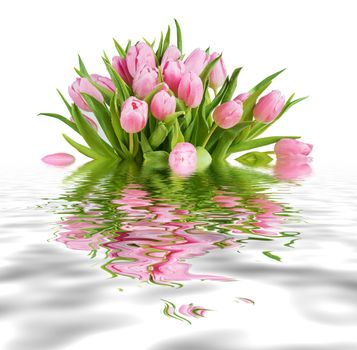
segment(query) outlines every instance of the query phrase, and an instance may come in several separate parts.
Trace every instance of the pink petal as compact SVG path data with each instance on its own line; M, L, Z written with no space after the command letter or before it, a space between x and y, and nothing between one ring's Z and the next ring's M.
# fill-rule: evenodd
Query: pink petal
M66 153L57 153L53 154L47 155L41 159L44 163L51 165L58 166L66 166L71 164L74 163L75 159L74 156L71 155Z

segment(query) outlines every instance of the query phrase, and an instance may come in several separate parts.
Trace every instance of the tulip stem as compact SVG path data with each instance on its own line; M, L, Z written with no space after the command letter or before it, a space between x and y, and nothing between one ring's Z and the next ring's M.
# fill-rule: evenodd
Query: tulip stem
M129 150L130 154L134 155L132 154L134 154L134 140L133 133L129 133Z
M202 145L202 146L204 149L207 144L210 138L218 126L217 124L214 124L206 138Z

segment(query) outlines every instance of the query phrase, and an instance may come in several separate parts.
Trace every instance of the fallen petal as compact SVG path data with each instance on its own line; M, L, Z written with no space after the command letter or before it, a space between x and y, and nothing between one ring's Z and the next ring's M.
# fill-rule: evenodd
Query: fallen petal
M47 155L41 159L44 163L51 165L58 166L66 166L71 164L74 163L75 159L74 156L71 155L66 153L57 153L53 154Z

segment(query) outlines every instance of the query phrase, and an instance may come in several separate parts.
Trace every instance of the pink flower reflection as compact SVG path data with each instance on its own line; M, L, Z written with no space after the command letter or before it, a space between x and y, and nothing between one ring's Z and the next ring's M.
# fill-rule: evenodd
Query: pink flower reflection
M194 318L204 317L206 312L211 310L198 306L196 306L191 303L191 304L186 305L182 305L179 307L179 311L182 315L190 317L196 317Z
M275 166L274 171L277 177L282 180L292 180L303 179L311 175L312 171L311 167L309 164L310 159L307 157L301 157L297 158L278 158Z

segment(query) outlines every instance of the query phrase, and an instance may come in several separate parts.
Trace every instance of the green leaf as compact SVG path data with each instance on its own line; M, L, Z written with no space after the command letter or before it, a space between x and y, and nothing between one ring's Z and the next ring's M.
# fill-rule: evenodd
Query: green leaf
M170 43L170 27L169 25L164 39L164 41L162 51L162 55L164 54Z
M141 130L140 136L141 140L140 142L142 150L144 154L153 151L147 138L144 132L142 131Z
M158 48L155 54L157 58L161 60L163 48L163 35L162 31L160 35L160 39L159 43Z
M253 151L255 152L250 152L243 155L238 158L236 158L237 161L245 165L252 166L264 166L270 163L273 159L273 158L269 156L266 152L261 152Z
M221 102L222 103L226 102L231 100L233 96L237 86L237 82L239 74L242 69L242 67L239 67L234 70L229 80L229 85L228 83L227 89Z
M223 85L218 93L214 98L206 107L206 117L208 117L212 112L220 103L227 90L229 83L229 78L227 77Z
M125 54L127 54L128 50L131 46L131 40L128 40L125 50Z
M100 102L90 95L85 93L81 94L93 112L108 139L111 144L116 150L120 152L120 146L114 130L111 121L111 116L110 112L106 106Z
M160 122L152 133L149 138L149 142L152 148L155 149L163 143L166 138L168 134L168 131L165 125L161 122Z
M183 116L185 115L185 111L177 111L167 116L163 122L167 125L167 127L171 126L176 121L178 117Z
M230 147L229 150L228 154L232 154L233 153L252 149L268 145L275 143L284 138L288 138L297 139L301 137L299 136L271 136L273 137L268 137L257 139L245 141L241 142Z
M202 145L207 136L210 131L210 127L207 122L205 109L206 105L205 102L205 98L203 98L203 99L197 111L197 114L194 120L195 126L193 134L193 144L196 145ZM206 80L204 87L204 96L208 93L208 80Z
M77 127L75 123L69 120L63 116L58 114L52 113L39 113L38 116L46 116L51 117L57 119L61 121L70 127L77 132L79 132Z
M286 70L286 68L285 68L281 70L277 72L276 72L264 79L254 87L250 90L250 93L253 93L260 89L264 86L269 83L276 77L282 73L282 72Z
M222 54L221 54L209 63L207 64L203 70L200 75L200 77L203 83L205 83L207 79L208 79L211 72L214 67L221 58L222 56Z
M212 162L212 158L208 151L204 148L200 146L198 146L197 148L196 146L197 158L197 164L196 169L199 171L206 169L211 163Z
M81 135L89 146L97 153L102 155L103 157L110 158L115 158L116 156L113 150L98 134L92 127L84 117L78 108L74 103L72 106L72 114L75 122Z
M182 133L177 119L175 119L175 120L169 134L170 146L171 151L176 145L176 144L180 142L184 142L184 137Z
M78 143L72 139L68 136L64 134L63 135L63 136L67 142L81 153L90 158L95 159L99 159L103 157L91 149Z
M154 152L150 152L144 153L144 165L148 165L153 168L166 168L168 165L168 159L169 155L167 152L163 151L152 151Z
M85 77L89 76L89 74L79 54L78 56L79 66L79 70L81 74Z
M71 112L71 106L60 91L59 89L56 89L62 100L65 104L69 112L70 114Z
M126 56L126 52L117 41L113 38L114 44L119 55L123 58L127 57Z
M175 19L174 19L176 27L177 39L177 47L180 51L181 53L183 52L182 49L182 34L180 26L177 20Z

